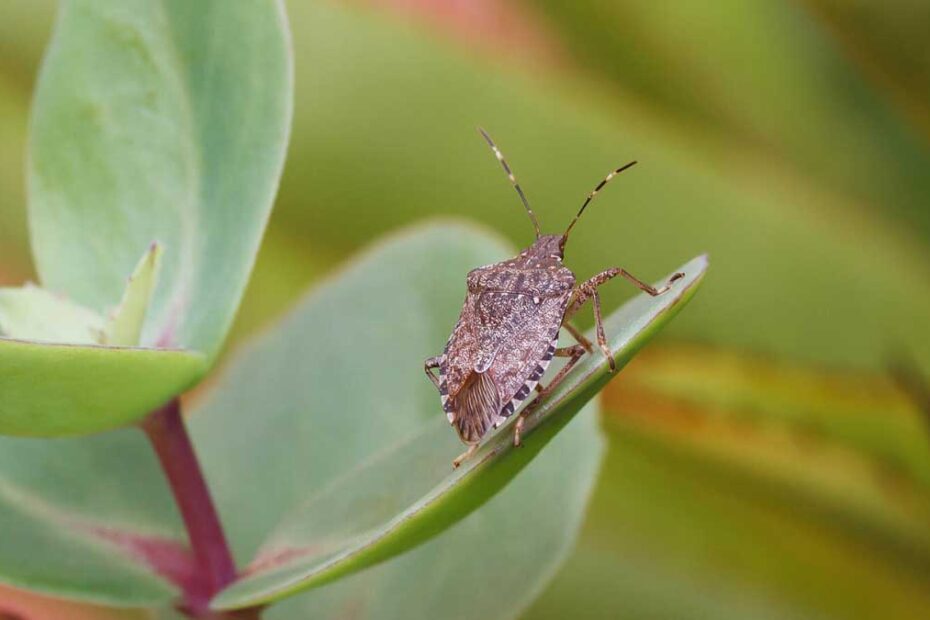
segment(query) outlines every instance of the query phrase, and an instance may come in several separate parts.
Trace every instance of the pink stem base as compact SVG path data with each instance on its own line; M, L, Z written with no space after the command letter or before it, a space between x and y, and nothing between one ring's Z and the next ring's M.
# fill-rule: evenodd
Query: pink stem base
M217 614L210 611L209 602L213 596L235 580L238 573L216 509L184 422L178 398L147 415L142 426L152 445L164 471L187 530L195 564L197 578L181 585L184 589L184 600L179 609L194 618L250 620L260 618L260 611L256 609Z

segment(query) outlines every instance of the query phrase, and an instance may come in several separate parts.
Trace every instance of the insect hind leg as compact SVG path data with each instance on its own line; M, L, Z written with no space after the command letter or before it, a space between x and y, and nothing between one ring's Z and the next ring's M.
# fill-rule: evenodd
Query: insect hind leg
M457 469L463 462L471 457L477 450L480 444L477 443L470 445L468 449L463 453L454 459L452 463L454 469Z
M424 363L424 372L438 390L440 390L440 383L439 379L432 371L432 369L436 369L440 367L442 356L435 356L426 359Z
M556 349L555 356L564 357L569 357L568 361L544 388L537 384L536 388L538 393L535 399L520 412L514 427L514 446L518 448L521 444L521 437L525 424L526 417L541 404L542 399L548 395L561 383L576 364L586 352L585 348L581 345L573 345L573 346Z

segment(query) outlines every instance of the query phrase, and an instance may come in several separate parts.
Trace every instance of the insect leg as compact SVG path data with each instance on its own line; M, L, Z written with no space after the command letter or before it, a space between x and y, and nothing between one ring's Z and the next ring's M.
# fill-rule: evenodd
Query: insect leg
M566 329L581 346L588 352L592 352L592 343L572 324L566 320L563 322L562 327Z
M476 443L469 446L467 450L453 460L453 468L458 468L462 463L473 455L477 450L480 445Z
M608 360L611 373L616 371L616 363L607 342L606 336L603 327L603 319L601 309L599 293L595 290L593 294L593 308L595 319L597 341L600 348Z
M568 325L567 320L575 314L588 299L592 298L593 303L598 344L608 360L612 372L616 369L615 363L609 349L603 327L603 320L598 292L598 287L618 276L624 277L645 292L652 296L658 296L669 290L673 283L685 275L680 272L673 274L665 285L657 289L643 282L622 268L611 268L596 275L576 287L574 296L565 313L563 320L563 325Z
M514 446L518 448L521 444L521 436L525 423L525 417L541 404L542 399L552 392L566 377L573 367L586 352L583 346L579 345L574 345L569 347L560 348L555 351L555 356L564 357L569 357L570 359L547 385L546 387L542 388L537 384L537 388L538 394L534 400L521 411L515 424L514 433Z
M622 268L611 268L593 276L588 280L577 286L574 298L565 314L565 320L572 316L588 298L592 297L595 293L597 288L617 276L623 277L645 292L652 296L658 296L669 290L674 282L686 275L680 272L673 274L665 285L657 289L643 282Z
M441 360L441 356L426 358L424 365L424 371L437 389L440 388L439 379L432 371L432 369L440 367Z

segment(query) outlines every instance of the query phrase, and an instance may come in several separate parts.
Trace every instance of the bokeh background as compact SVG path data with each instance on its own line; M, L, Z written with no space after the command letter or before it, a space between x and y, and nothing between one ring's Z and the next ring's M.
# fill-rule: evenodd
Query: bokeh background
M288 4L298 71L294 133L275 213L229 347L275 318L306 288L387 231L427 218L466 218L493 228L520 246L532 240L532 230L515 195L476 131L480 123L501 146L547 230L562 231L588 191L611 169L633 158L641 163L605 189L573 233L566 260L581 278L614 264L653 280L700 252L710 252L713 267L700 294L664 335L639 356L605 394L603 423L611 445L577 549L525 618L930 618L930 171L930 3L907 0L743 0L658 2L606 0L294 0ZM53 1L5 0L0 6L0 286L32 278L25 219L24 160L31 92L54 16ZM0 611L28 618L111 618L115 612L71 607L0 589ZM605 288L604 303L612 310L635 291L619 281Z

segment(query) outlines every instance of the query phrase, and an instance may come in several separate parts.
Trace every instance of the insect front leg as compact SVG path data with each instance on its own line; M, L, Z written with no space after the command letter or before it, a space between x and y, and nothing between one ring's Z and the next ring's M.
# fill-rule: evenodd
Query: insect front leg
M518 448L521 444L521 436L525 423L526 416L534 410L541 403L542 399L552 392L566 377L573 367L586 352L584 347L580 345L573 345L573 346L556 349L554 355L560 357L569 357L568 361L544 389L538 385L536 387L538 394L534 400L520 412L514 428L514 446Z
M439 378L431 370L434 369L439 368L442 360L441 356L435 356L426 359L424 363L424 370L427 376L439 391L440 388Z
M576 287L575 298L564 315L569 318L601 285L618 276L623 277L632 283L641 290L652 296L658 296L668 291L676 280L684 277L685 273L679 272L672 275L664 286L657 289L650 285L643 282L622 268L611 268L597 274Z
M593 304L598 345L607 358L612 372L616 371L616 364L609 348L603 326L603 320L598 292L598 288L608 281L618 276L624 277L640 289L652 296L658 296L668 291L675 281L683 277L684 273L678 272L672 275L666 284L658 289L643 282L622 268L611 268L596 275L576 287L573 299L565 313L563 323L576 313L587 300L591 297Z

